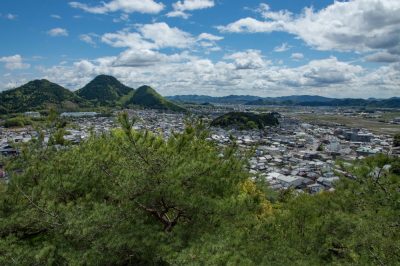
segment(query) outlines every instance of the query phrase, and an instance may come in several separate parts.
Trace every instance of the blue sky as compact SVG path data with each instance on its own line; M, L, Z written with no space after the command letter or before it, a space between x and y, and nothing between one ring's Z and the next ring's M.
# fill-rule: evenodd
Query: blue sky
M13 88L33 79L46 78L75 91L99 73L114 75L127 85L135 87L145 84L153 86L163 95L192 94L224 95L235 94L247 94L265 96L275 96L299 94L313 94L336 97L385 97L400 96L400 0L356 0L335 2L326 0L273 0L267 1L245 0L183 0L177 1L155 0L107 0L103 2L84 0L69 1L63 0L1 0L0 5L0 90Z

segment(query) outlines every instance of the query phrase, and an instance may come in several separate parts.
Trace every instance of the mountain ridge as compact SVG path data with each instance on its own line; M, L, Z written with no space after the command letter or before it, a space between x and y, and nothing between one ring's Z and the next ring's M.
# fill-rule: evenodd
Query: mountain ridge
M151 87L146 85L144 85L138 88L137 88L133 95L126 103L126 105L132 104L141 106L146 108L150 108L164 110L181 111L185 111L185 109L174 103L164 98Z
M96 77L83 87L75 92L76 94L85 99L91 101L96 102L101 105L113 105L117 102L123 97L135 90L123 84L113 76L105 75L98 75Z
M174 96L168 96L165 98L179 102L201 104L206 103L233 104L256 105L265 105L312 106L320 106L333 107L337 106L350 107L370 107L393 108L400 108L400 97L394 97L386 99L378 99L372 98L368 99L354 98L332 98L316 95L296 95L273 97L263 97L247 95L233 95L217 97L201 95L176 95ZM254 98L254 100L247 100L250 98Z
M145 108L150 108L162 110L168 110L185 113L186 109L162 97L159 93L149 86L143 85L136 90L124 85L113 76L99 75L79 90L74 92L63 87L57 84L44 79L33 80L19 87L1 92L0 95L0 114L17 113L42 110L52 107L61 110L66 110L71 111L86 107L102 106L103 107L126 107L130 105L136 105Z
M57 84L44 79L33 80L19 87L5 91L0 94L0 113L17 112L23 112L35 110L47 109L51 107L69 109L73 109L81 107L86 107L90 105L86 100L81 98L71 91Z

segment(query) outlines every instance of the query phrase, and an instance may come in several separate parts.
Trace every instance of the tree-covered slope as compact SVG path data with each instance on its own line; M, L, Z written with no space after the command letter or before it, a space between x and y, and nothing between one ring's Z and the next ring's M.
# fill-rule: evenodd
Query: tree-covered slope
M146 85L142 86L135 91L131 99L128 100L126 104L129 105L136 105L147 108L165 110L178 111L185 111L184 108L168 100L163 97L152 88Z
M114 77L105 75L99 75L86 85L75 93L83 98L88 100L97 102L103 105L114 105L123 97L131 93L133 89L124 85L120 82Z
M0 95L0 112L23 112L33 110L37 110L46 109L50 107L61 109L76 109L76 108L88 106L89 104L86 100L81 98L65 88L59 85L44 79L40 80L34 80L20 87L2 92Z
M274 115L269 113L267 114L259 114L244 112L230 112L214 119L211 123L211 126L227 128L244 129L257 129L255 128L261 129L267 126L275 126L279 124L278 119Z

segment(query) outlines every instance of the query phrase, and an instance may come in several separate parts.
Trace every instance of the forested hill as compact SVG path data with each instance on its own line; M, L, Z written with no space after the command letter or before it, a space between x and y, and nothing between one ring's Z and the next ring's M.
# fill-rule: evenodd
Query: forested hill
M149 86L144 85L136 90L131 98L127 100L126 105L136 105L148 108L165 110L178 111L185 111L184 108L168 100L163 97L152 88Z
M36 80L29 82L23 86L0 93L0 113L12 113L46 109L51 108L76 109L77 108L90 106L88 102L67 89L59 85L44 79L40 80Z
M279 124L279 122L275 115L270 113L261 114L257 114L248 112L230 112L214 119L211 123L211 126L217 127L228 128L233 128L242 130L261 129L267 126L275 126Z
M105 75L99 75L82 88L75 93L83 98L94 102L103 105L114 105L123 97L133 93L134 89L131 88L124 85L120 82L114 77Z
M123 108L137 106L144 108L158 109L179 112L186 112L186 109L174 103L163 97L152 88L148 86L142 86L135 91L135 90L122 84L115 78L111 76L99 75L80 90L73 92L59 85L46 80L36 80L29 82L23 86L0 93L0 114L17 113L29 111L43 110L53 108L60 110L72 110L76 111L82 108L102 107L115 108L113 107Z

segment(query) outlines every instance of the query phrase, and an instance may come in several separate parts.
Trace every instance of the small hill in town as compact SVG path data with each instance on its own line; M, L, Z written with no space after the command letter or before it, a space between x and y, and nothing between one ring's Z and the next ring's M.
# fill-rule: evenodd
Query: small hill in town
M273 113L258 114L246 112L230 112L215 119L211 122L211 126L217 127L228 128L233 128L241 130L262 129L267 126L275 126L279 124L277 117Z
M137 105L146 108L176 111L176 112L185 111L185 108L182 107L168 100L163 97L152 88L149 86L144 85L139 88L135 91L133 95L126 103L128 105Z
M128 95L132 95L134 91L133 89L123 84L114 77L106 75L99 75L86 85L75 93L83 98L100 104L101 105L114 105Z
M89 102L75 94L69 90L57 84L51 82L45 79L33 80L17 88L5 91L0 94L0 113L11 113L24 112L34 110L41 110L51 108L70 110L73 110L82 107L86 107L91 106Z

